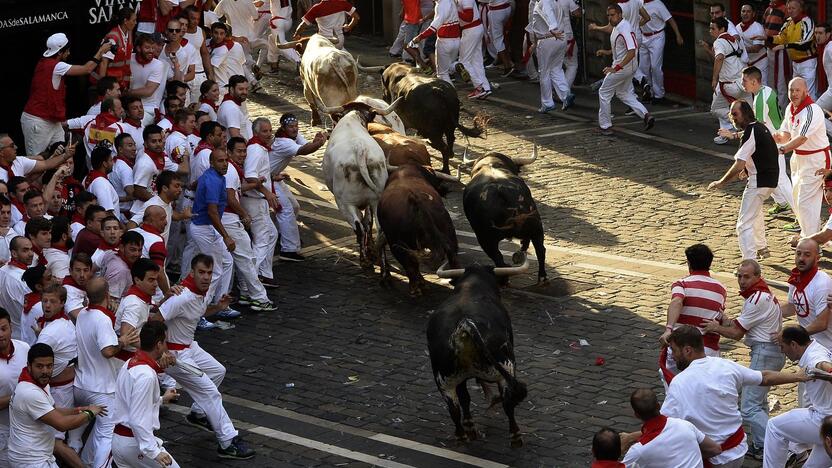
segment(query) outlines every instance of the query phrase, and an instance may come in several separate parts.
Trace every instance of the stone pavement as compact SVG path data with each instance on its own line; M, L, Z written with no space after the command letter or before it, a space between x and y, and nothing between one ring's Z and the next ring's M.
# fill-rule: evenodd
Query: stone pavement
M684 247L703 241L715 251L714 270L729 289L728 314L735 317L741 304L731 272L740 260L734 228L742 185L736 184L726 191L706 192L706 186L728 168L731 149L710 143L715 124L710 115L682 105L653 108L658 121L650 135L641 132L640 122L616 107L616 137L602 137L593 131L598 98L582 89L575 110L537 115L537 85L507 81L488 101L462 104L472 111L485 111L493 117L487 139L471 139L471 152L527 153L535 140L540 146L540 159L523 170L545 222L550 287L536 288L533 270L515 279L502 296L514 323L518 377L529 385L529 397L516 412L527 446L510 450L507 422L501 411L487 410L479 393L473 395L473 418L484 437L464 445L453 439L453 426L432 379L424 336L427 314L449 295L448 285L431 275L428 295L412 300L400 275L393 290L380 287L378 273L370 274L358 268L354 236L342 220L322 182L319 163L323 152L297 159L290 168L301 207L302 235L307 262L277 265L280 287L272 297L280 306L278 313L246 313L233 329L199 334L200 344L229 368L222 390L230 414L259 453L249 466L588 466L591 435L606 424L625 431L638 428L627 402L631 390L649 386L662 393L656 369L657 339L662 330L671 281L685 275ZM182 423L183 405L165 411L160 435L181 466L240 466L242 462L225 462L215 457L213 436ZM314 134L299 82L287 68L279 77L265 80L267 95L255 96L249 106L252 116L267 116L276 124L279 114L290 111L300 116L304 135ZM772 257L763 263L765 276L782 287L792 263L787 233L778 230L782 220L767 221ZM490 262L480 251L462 212L461 191L454 191L445 202L457 226L463 263ZM368 66L388 62L382 44L351 37L350 47ZM780 412L794 405L794 387L786 386L772 391ZM724 341L725 356L748 363L746 346ZM362 76L361 93L381 96L378 76ZM506 242L502 247L509 254L518 247ZM462 153L464 138L457 141L457 155ZM470 87L460 85L462 100Z

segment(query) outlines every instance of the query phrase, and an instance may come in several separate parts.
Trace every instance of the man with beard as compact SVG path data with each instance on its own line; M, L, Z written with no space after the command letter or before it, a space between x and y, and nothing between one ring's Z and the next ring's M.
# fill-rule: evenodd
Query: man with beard
M217 112L217 122L227 129L229 138L240 136L247 140L253 137L252 124L248 118L248 113L244 103L247 98L249 90L249 82L244 76L238 75L234 75L229 78L228 85L228 92L223 98Z
M796 373L786 373L766 370L760 371L752 370L726 359L705 356L702 333L694 326L684 325L672 331L668 339L674 361L680 371L670 383L661 411L662 415L686 420L722 447L722 454L709 459L713 467L738 468L742 466L747 449L747 445L738 403L739 394L744 386L773 386L811 380L802 370Z
M130 62L131 74L130 94L142 98L142 104L144 111L142 122L145 126L153 123L156 113L160 106L166 78L165 67L162 61L156 58L154 53L156 45L150 35L140 35L136 42L136 51L131 58Z

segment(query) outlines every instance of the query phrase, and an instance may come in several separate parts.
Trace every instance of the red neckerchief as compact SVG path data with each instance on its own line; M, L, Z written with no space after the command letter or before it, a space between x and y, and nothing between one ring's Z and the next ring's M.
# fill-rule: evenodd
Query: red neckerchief
M135 161L136 160L131 161L124 157L119 156L119 157L116 158L116 160L120 160L124 162L126 164L132 169L134 167Z
M122 120L125 122L136 128L142 128L143 125L139 119L135 119L130 117L126 117Z
M122 249L115 249L118 253L118 257L130 268L132 268L133 264L133 262L129 262L124 256L124 250Z
M647 444L661 433L665 427L667 422L667 416L660 415L644 422L642 426L642 435L638 441L643 445Z
M12 205L15 206L22 215L25 214L25 206L21 201L14 198L10 199ZM10 167L4 166L0 166L1 167L5 169L6 169L9 174L9 180L13 177L14 177Z
M162 171L165 165L165 159L166 155L165 155L164 151L158 152L150 150L147 148L145 148L144 151L152 160L157 170Z
M225 41L218 43L214 44L213 40L209 41L209 48L212 50L224 46L228 48L229 50L233 47L234 43L232 39L226 39Z
M28 269L28 265L27 265L20 261L16 259L12 259L10 260L9 265L16 267L22 270L24 270Z
M128 362L128 369L140 365L146 365L150 367L158 374L165 372L161 367L148 353L142 350L137 350L135 354L130 359Z
M117 251L120 244L120 242L115 243L117 244L112 245L108 243L102 238L97 247L98 250L107 251Z
M89 188L94 181L98 178L107 178L106 173L96 170L91 170L87 176L84 181L84 185L85 189L89 190Z
M735 38L726 32L725 32L721 34L716 38L718 39L722 38L732 43L736 42L736 38Z
M61 310L61 312L55 315L51 318L46 318L45 315L37 319L38 326L42 329L44 328L46 323L52 322L56 320L63 319L70 320L65 311L66 310Z
M807 94L803 101L799 104L796 109L793 104L789 103L791 115L790 118L793 125L795 117L804 109L809 106L814 102L811 97Z
M146 223L144 223L139 227L143 230L156 235L160 236L163 234L158 229L153 226Z
M7 164L0 164L0 168L5 169L7 172L7 180L11 180L15 175L12 169L12 165L11 164L5 165ZM21 206L15 205L19 207L19 210L22 205L22 203L18 201L19 205ZM12 203L15 204L15 200L12 200Z
M172 131L177 131L181 133L186 136L194 132L186 132L183 128L176 124L175 123L172 127Z
M106 128L119 121L119 118L108 112L102 112L96 116L94 121L97 128Z
M28 367L24 367L22 370L18 382L28 382L33 384L44 390L46 385L42 385L33 379L29 372Z
M0 352L0 358L5 359L7 363L10 361L14 354L14 341L10 339L9 350L9 351L8 355L4 355Z
M37 292L27 293L24 297L24 304L23 313L26 314L30 313L33 307L42 300L41 293Z
M202 290L198 289L197 285L196 285L194 277L190 273L180 284L191 291L195 294L200 296L204 296L207 291Z
M741 30L744 31L752 25L755 21L754 19L751 20L747 22L743 21L740 22Z
M238 105L242 105L243 101L231 95L231 93L226 93L223 98L221 102L229 101L229 100L233 101Z
M167 114L163 114L159 109L155 109L154 111L155 119L154 119L157 124L162 120L164 119L168 119L172 124L173 121L173 117Z
M33 242L32 250L38 257L37 265L46 266L47 266L48 262L43 253L43 252L42 248L38 246Z
M69 248L65 246L61 247L62 246L51 245L50 248L61 251L68 254L69 250L70 250Z
M767 284L763 278L748 288L739 292L741 296L746 299L753 295L754 293L759 292L765 292L771 294L771 292Z
M136 62L141 65L144 66L150 63L153 59L153 56L149 59L145 59L143 55L139 53L136 53L135 56Z
M134 295L140 299L147 304L151 304L152 298L150 295L144 292L135 285L133 285L127 290L126 296Z
M236 162L232 161L229 158L229 163L233 166L237 173L240 179L241 183L244 179L243 175L243 171L241 167Z
M179 43L182 48L188 44L188 40L184 38L182 38Z
M85 288L80 286L71 276L70 274L63 279L62 284L64 286L69 286L74 287L80 290L85 291Z
M98 310L110 319L114 328L115 325L116 317L114 313L108 309L104 307L99 305L92 304L87 307L87 310Z
M81 216L81 214L77 212L73 212L72 218L71 219L72 223L74 223L85 224L83 216Z
M597 460L592 462L591 468L624 468L625 466L624 464L619 462L615 460Z
M814 277L818 271L817 263L810 270L804 273L799 271L796 267L793 269L789 278L787 282L795 287L798 292L802 293L806 287L811 281Z
M266 144L266 143L262 141L263 140L258 137L260 136L254 136L247 141L247 145L257 144L261 145L268 152L269 148Z
M217 103L208 99L202 98L200 99L200 103L208 104L215 112L218 110L218 105L216 104Z
M194 150L193 155L197 155L202 151L206 149L209 149L213 151L214 147L207 142L203 140L201 140Z

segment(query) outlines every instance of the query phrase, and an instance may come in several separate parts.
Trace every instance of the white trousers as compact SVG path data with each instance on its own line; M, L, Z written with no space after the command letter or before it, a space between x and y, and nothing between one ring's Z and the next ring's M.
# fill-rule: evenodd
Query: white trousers
M459 60L469 74L474 87L481 87L485 90L490 90L491 88L486 76L483 64L482 41L485 33L482 24L462 31L459 47Z
M736 228L739 246L743 259L756 259L757 251L767 247L765 235L765 215L763 211L763 204L775 190L774 188L750 188L746 186L743 193Z
M211 256L214 262L211 284L206 294L206 298L212 298L212 303L218 302L221 297L229 292L233 268L233 259L222 238L213 226L209 225L198 225L191 223L190 230L190 234L194 242L195 253L202 253Z
M268 45L268 62L275 63L281 55L293 63L299 63L301 59L299 54L296 49L280 49L276 46L275 39L280 43L287 43L286 34L291 31L292 25L292 19L273 19L270 25L270 29L271 39Z
M617 96L620 101L634 110L641 119L647 114L647 110L638 100L635 94L632 82L633 74L636 66L632 62L620 71L614 73L610 73L606 75L599 90L599 108L598 119L600 128L605 129L612 127L611 114L611 101L613 96Z
M460 38L437 38L436 43L436 59L437 65L436 76L441 79L453 85L450 76L451 69L454 63L458 62L460 43Z
M817 58L812 58L808 60L800 62L792 62L793 72L793 77L801 77L806 81L809 94L813 99L817 99Z
M663 31L649 36L643 36L642 42L639 48L639 70L641 75L647 78L648 83L651 85L653 98L663 98L665 94L664 84L663 65L663 59L666 37L665 32Z
M766 428L763 468L784 468L788 455L789 443L808 444L812 446L812 451L810 456L803 466L807 468L827 468L832 464L832 460L826 453L819 432L821 423L824 416L813 409L805 408L797 408L769 420Z
M271 18L271 13L261 14L254 22L253 32L257 41L253 46L253 58L258 66L262 66L268 59L268 54L273 45L271 45L272 41L269 21Z
M527 51L530 51L528 60L525 65L525 70L530 79L539 79L539 74L535 63L536 47L534 47L530 44L528 34L524 34L523 43L524 59Z
M93 422L93 426L81 454L81 459L85 466L101 467L108 466L111 449L111 444L115 422L113 418L113 412L115 397L115 393L101 393L89 391L75 387L74 391L75 401L78 406L84 406L93 405L106 406L109 410L106 416L97 416Z
M823 176L815 175L816 170L830 167L829 151L825 151L808 155L800 155L794 154L791 159L791 164L794 202L793 209L801 228L801 237L808 237L820 231L820 215L823 198Z
M506 49L505 42L505 27L511 16L513 8L509 7L498 10L487 10L487 24L488 28L486 32L486 42L488 53L496 58L498 54Z
M184 371L178 366L173 366L166 368L166 373L175 379L190 396L194 402L190 410L198 415L206 417L214 429L216 437L221 444L227 443L238 435L222 403L222 397L218 389L224 378L226 371L225 367L200 347L194 340L187 349L178 351L171 351L178 361L187 363L202 370L204 374L198 377L191 373Z
M275 213L274 221L280 237L280 251L285 252L299 252L301 248L300 236L297 221L297 210L299 206L289 188L283 181L273 183L273 189L281 205L281 210Z
M71 408L75 407L74 388L72 382L61 386L50 386L50 392L55 402L55 406L61 408ZM66 440L66 433L55 430L55 439L65 440L70 447L79 452L81 451L83 444L81 440L85 426L68 431L70 440Z
M251 225L252 241L252 246L257 264L257 271L259 275L269 279L274 278L273 267L273 260L274 252L277 240L277 230L269 212L268 202L265 199L242 196L241 203L252 219Z
M551 37L537 40L536 53L538 59L540 94L541 105L549 107L554 106L553 92L556 93L562 103L570 93L564 72L563 63L567 46L566 40Z
M785 50L773 51L767 48L767 58L768 76L766 85L771 87L777 92L779 109L784 109L788 101L788 82L786 68L792 66Z
M778 185L772 194L772 197L775 202L779 204L788 204L789 207L793 209L794 207L793 188L792 183L787 174L786 167L785 156L780 153L778 160L779 170Z
M114 433L112 440L112 450L113 460L119 468L160 468L159 463L141 453L137 442L134 437L125 437ZM156 438L159 449L164 452L170 453L163 447L161 439ZM172 463L168 468L179 468L178 464L174 459Z
M25 140L25 148L27 156L34 156L46 150L49 145L55 142L64 141L65 137L64 129L59 122L48 121L30 114L23 112L20 119L22 132Z
M578 69L578 45L574 37L567 41L567 47L564 59L564 69L567 86L571 89L574 83Z
M236 246L235 250L231 254L236 271L240 290L253 299L260 301L267 301L268 297L264 287L257 275L257 263L251 243L251 240L241 221L238 220L232 223L224 223L225 231L234 239Z
M748 100L749 95L743 91L739 83L735 82L728 82L730 83L718 84L714 91L710 110L712 114L719 120L720 128L727 129L732 129L733 127L728 117L732 100Z

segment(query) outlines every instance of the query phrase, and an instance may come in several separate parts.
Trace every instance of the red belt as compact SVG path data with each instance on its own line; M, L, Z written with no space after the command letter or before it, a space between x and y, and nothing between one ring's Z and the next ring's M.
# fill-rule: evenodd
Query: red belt
M269 22L271 29L276 29L277 27L275 23L276 21L281 19L285 19L285 18L277 16L273 16L270 20Z
M190 348L190 344L187 345L169 342L167 344L168 349L171 350L175 351L179 351Z
M728 103L731 104L735 101L736 101L736 98L727 93L725 89L724 85L729 84L734 84L734 82L719 82L718 86L721 92L721 93Z
M462 26L461 29L464 30L475 27L481 25L482 25L482 23L481 19L477 19L472 22Z
M814 150L802 150L796 149L795 148L794 153L800 155L809 155L824 152L822 153L827 153L832 147L828 146L826 148Z
M50 382L49 386L53 388L55 387L59 387L74 383L74 375L73 377L63 381L55 382Z
M767 54L764 53L758 58L752 62L751 62L747 65L750 67L764 59L767 59Z
M734 434L733 434L720 444L720 446L723 452L727 451L740 445L744 441L745 437L743 426L741 425ZM703 468L710 468L713 466L708 459L703 459Z
M448 24L443 24L437 31L437 38L459 38L461 34L461 30L458 23L450 23Z
M121 436L128 437L134 437L133 431L129 428L121 424L117 424L114 428L114 433Z
M657 34L665 32L664 31L664 29L661 30L653 32L642 32L642 35L645 37L650 37Z
M506 3L495 6L488 5L487 8L490 11L495 11L510 8L510 3Z

